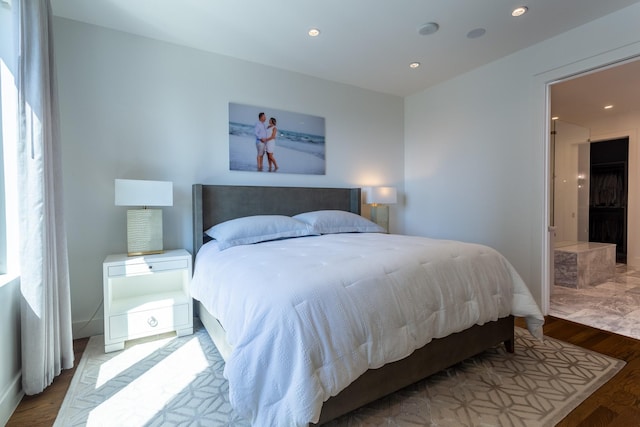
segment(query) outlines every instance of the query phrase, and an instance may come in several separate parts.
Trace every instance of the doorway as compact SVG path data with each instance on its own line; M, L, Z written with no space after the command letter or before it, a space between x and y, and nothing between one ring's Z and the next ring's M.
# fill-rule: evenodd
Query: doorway
M555 243L565 241L588 242L598 241L616 243L616 272L613 280L581 290L558 287L551 281L549 314L640 339L640 328L634 327L640 323L640 220L634 217L640 217L640 155L638 148L638 133L636 129L640 128L640 103L630 88L640 88L640 61L635 60L598 70L550 85L551 116L556 119L551 124L550 153L550 222L555 228ZM611 157L617 152L623 153L627 158Z

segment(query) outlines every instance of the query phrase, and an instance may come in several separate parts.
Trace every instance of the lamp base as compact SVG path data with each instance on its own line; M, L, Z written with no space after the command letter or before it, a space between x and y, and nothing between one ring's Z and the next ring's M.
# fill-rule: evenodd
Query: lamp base
M384 228L387 233L389 232L389 209L387 205L372 205L370 209L371 219L374 222Z
M156 254L161 254L165 252L164 250L154 250L156 251L151 251L133 252L129 252L128 250L127 255L128 257L139 256L151 255Z
M162 209L135 209L127 211L127 242L128 246L127 251L128 256L136 256L163 253Z

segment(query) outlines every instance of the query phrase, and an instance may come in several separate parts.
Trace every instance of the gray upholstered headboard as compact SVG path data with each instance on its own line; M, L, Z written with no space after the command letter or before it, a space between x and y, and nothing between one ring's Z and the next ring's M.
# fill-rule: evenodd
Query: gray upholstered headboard
M192 201L193 215L193 252L194 256L203 244L204 236L204 231L213 225L228 220L241 217L260 214L269 215L277 214L289 216L304 212L327 209L334 209L348 211L359 214L361 209L361 192L359 188L332 188L286 187L234 186L193 184L193 197Z

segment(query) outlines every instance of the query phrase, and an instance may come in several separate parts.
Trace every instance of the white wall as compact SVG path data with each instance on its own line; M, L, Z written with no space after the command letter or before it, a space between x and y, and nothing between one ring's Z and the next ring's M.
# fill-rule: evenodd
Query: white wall
M20 281L14 276L0 274L0 425L4 425L14 411L23 395L21 384L20 298ZM14 49L14 22L11 8L0 2L0 99L5 106L11 102L6 99L15 91L15 76L17 76L17 53ZM9 109L0 107L1 116L0 125L0 148L5 143L3 136L9 134L7 126L15 126L15 117ZM4 188L0 190L4 199ZM5 209L4 205L0 202L0 208Z
M7 282L0 283L0 425L4 425L8 420L24 395L21 384L20 317L20 284L18 278Z
M506 255L526 282L543 309L547 310L548 294L548 162L548 140L547 83L605 64L640 54L640 34L636 28L640 18L640 3L627 8L475 70L405 99L405 189L407 196L405 214L406 232L411 233L481 242L494 247Z
M192 250L191 185L195 183L219 184L335 186L394 185L403 194L403 99L225 57L63 19L54 19L54 33L60 98L66 220L68 231L72 304L75 338L102 332L102 262L107 254L126 252L126 208L114 206L114 178L170 180L174 182L174 207L163 208L165 248L183 247ZM326 118L326 176L228 171L228 105L229 101L317 115ZM403 226L396 207L391 212L391 230L401 230Z

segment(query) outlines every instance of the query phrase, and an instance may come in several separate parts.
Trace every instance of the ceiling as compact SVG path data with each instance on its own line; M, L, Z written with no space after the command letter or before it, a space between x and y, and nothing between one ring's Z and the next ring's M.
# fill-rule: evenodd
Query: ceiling
M553 84L550 91L551 109L551 117L557 116L560 120L587 127L592 122L596 120L633 111L640 111L640 60L635 60L611 66ZM612 109L605 109L605 105L611 105Z
M265 0L52 0L54 15L249 61L393 95L407 96L519 50L532 45L637 2L638 0L406 0ZM428 22L437 22L441 28L435 34L419 35L418 28ZM519 17L511 17L512 9L523 4L529 7L528 13ZM482 37L468 38L468 32L481 28L487 31ZM320 36L311 39L306 33L313 27L320 29ZM414 61L422 63L418 69L411 69L408 65Z

